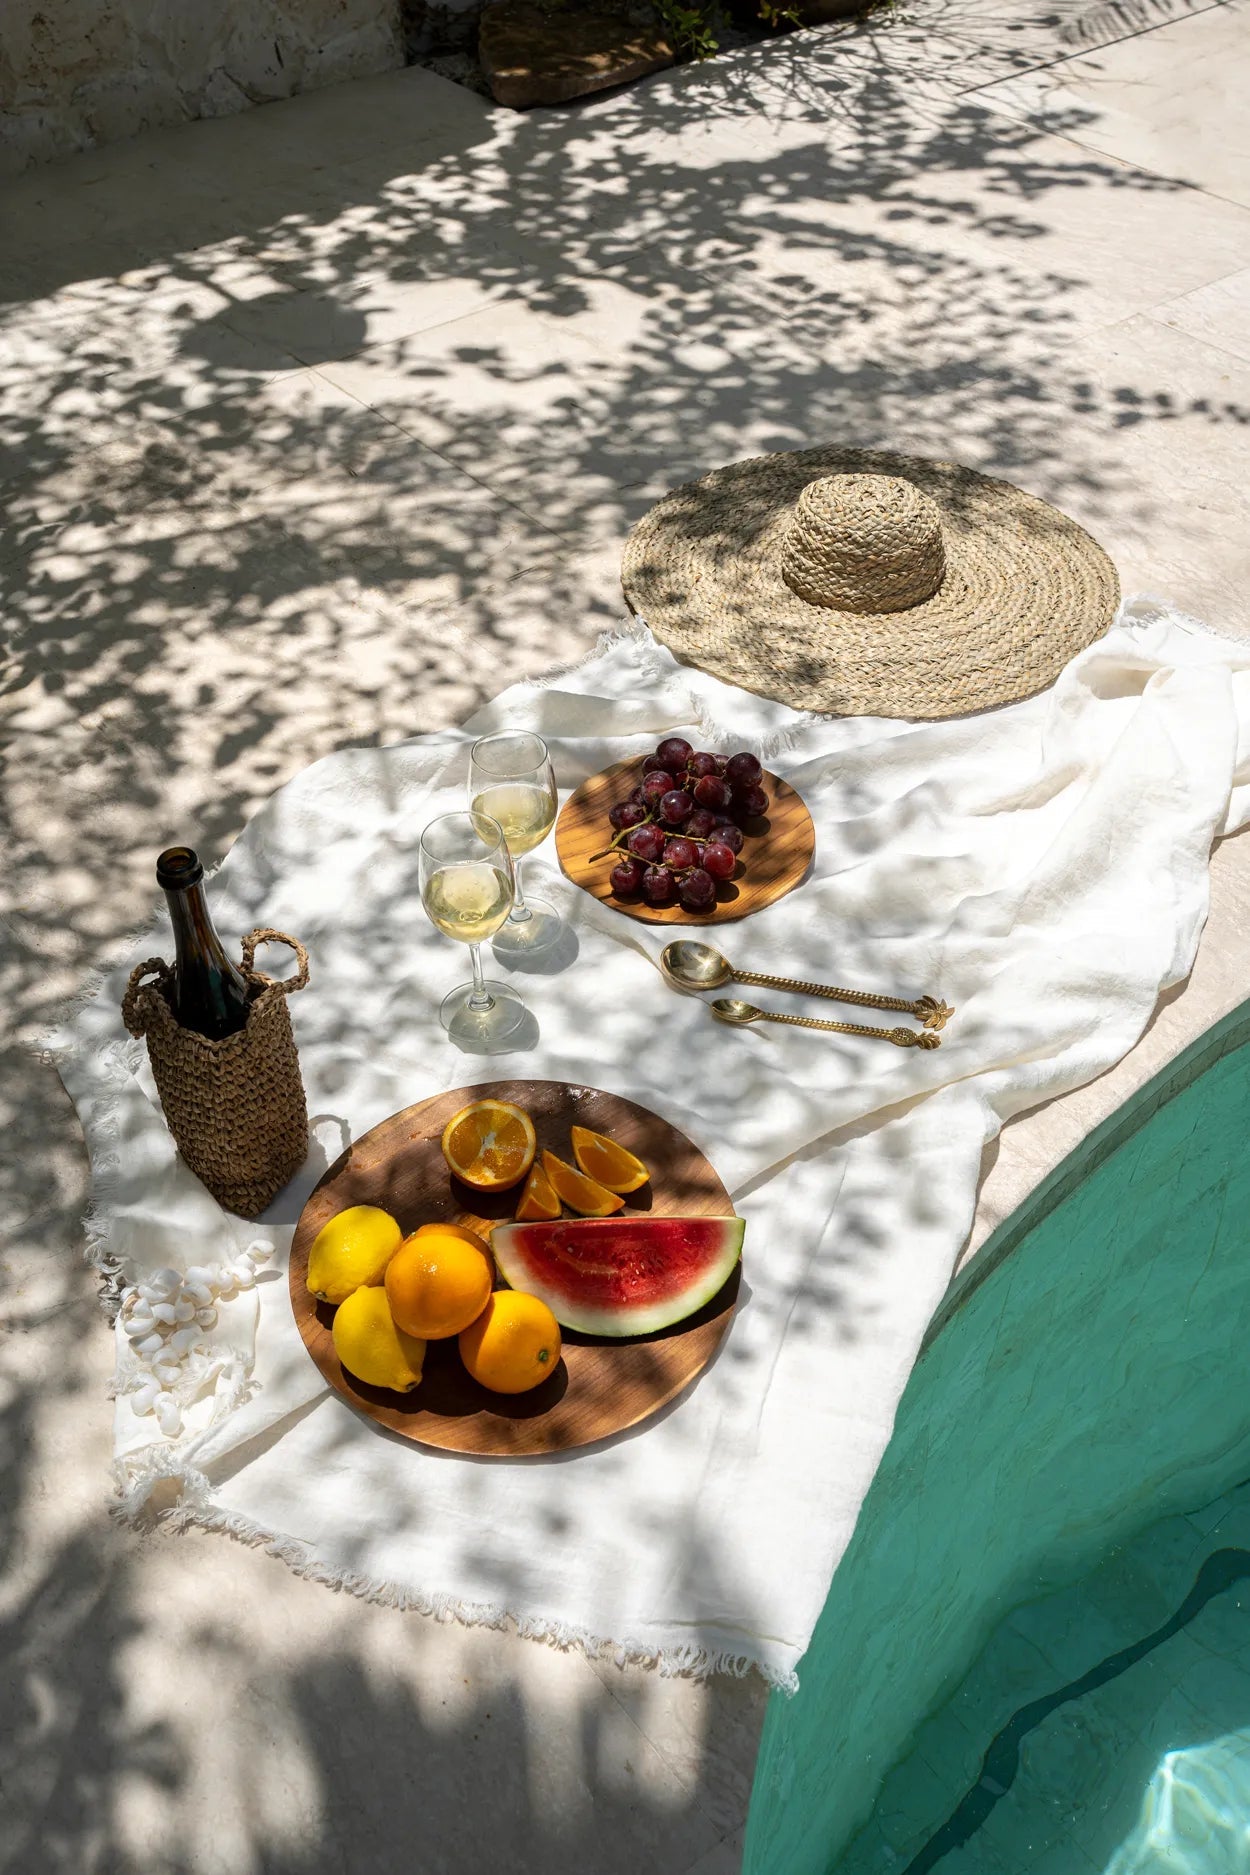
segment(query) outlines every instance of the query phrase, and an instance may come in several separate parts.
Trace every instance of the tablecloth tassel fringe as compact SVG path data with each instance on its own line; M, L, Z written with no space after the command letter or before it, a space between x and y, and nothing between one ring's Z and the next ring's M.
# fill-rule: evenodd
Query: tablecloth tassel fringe
M212 1484L190 1460L169 1450L119 1474L119 1497L111 1507L112 1516L129 1525L140 1523L154 1487L163 1482L176 1482L182 1491L178 1503L157 1515L162 1528L175 1532L193 1526L219 1531L282 1560L295 1574L374 1604L418 1612L438 1621L501 1629L513 1625L521 1637L565 1651L576 1648L591 1659L611 1658L620 1666L637 1665L653 1668L663 1677L707 1678L720 1673L743 1678L754 1669L769 1683L790 1694L798 1689L797 1673L771 1670L749 1653L687 1644L660 1649L642 1642L608 1640L574 1624L543 1617L515 1618L502 1606L468 1601L446 1593L419 1591L357 1572L336 1570L309 1556L304 1546L214 1502Z

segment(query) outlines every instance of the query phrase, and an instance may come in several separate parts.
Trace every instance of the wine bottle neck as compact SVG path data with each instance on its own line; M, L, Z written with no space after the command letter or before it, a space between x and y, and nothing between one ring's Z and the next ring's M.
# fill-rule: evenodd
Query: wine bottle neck
M185 968L193 960L207 960L224 965L228 963L221 941L216 931L205 897L202 883L198 882L183 888L166 887L165 892L175 939L177 966Z

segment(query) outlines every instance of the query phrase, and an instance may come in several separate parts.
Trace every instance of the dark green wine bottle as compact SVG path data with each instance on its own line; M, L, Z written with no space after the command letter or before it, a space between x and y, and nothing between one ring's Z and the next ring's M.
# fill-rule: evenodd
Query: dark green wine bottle
M230 961L214 926L203 890L203 868L192 848L181 846L165 850L157 861L157 879L165 894L172 922L176 950L174 972L166 992L178 1024L216 1041L244 1028L252 992L239 967Z

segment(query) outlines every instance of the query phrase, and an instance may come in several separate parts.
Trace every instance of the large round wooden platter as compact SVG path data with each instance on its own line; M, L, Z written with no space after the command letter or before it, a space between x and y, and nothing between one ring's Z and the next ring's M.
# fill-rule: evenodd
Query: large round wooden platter
M610 1093L546 1081L515 1081L460 1088L395 1114L355 1142L325 1173L300 1214L290 1258L290 1291L295 1318L310 1355L330 1385L361 1412L415 1442L473 1454L513 1457L559 1452L600 1441L655 1413L681 1392L710 1361L728 1327L738 1292L738 1269L707 1307L675 1328L630 1340L606 1340L566 1330L559 1368L539 1388L519 1396L493 1395L472 1379L461 1364L456 1339L428 1343L422 1381L409 1395L366 1386L346 1373L335 1354L331 1332L334 1308L314 1301L306 1287L307 1256L316 1234L329 1218L349 1205L370 1204L389 1210L406 1233L430 1221L461 1222L486 1235L493 1224L513 1218L520 1188L492 1195L474 1191L451 1176L441 1153L440 1138L450 1116L474 1099L490 1096L522 1106L534 1120L539 1145L571 1160L571 1124L606 1133L642 1158L652 1171L652 1181L627 1198L624 1214L731 1216L734 1207L707 1159L681 1132L650 1111Z
M784 896L803 880L815 855L815 830L809 811L797 792L777 776L765 771L761 783L771 799L768 814L750 825L734 877L718 885L717 904L705 914L690 913L676 903L656 908L641 900L617 899L609 883L615 856L597 858L615 837L608 820L609 809L626 799L641 773L639 760L619 762L589 778L567 799L555 828L556 851L564 873L580 888L632 918L655 924L703 925L740 919Z

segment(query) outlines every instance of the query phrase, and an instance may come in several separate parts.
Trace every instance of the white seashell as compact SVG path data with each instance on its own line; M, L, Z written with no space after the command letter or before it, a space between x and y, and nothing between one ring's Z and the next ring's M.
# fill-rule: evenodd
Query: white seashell
M217 1296L219 1301L229 1300L235 1293L238 1286L233 1272L223 1272L222 1279L217 1287Z
M161 1432L170 1437L176 1436L181 1429L182 1423L181 1411L177 1401L168 1392L157 1395L154 1405L154 1410Z
M254 1269L249 1264L234 1266L234 1272L236 1285L239 1290L244 1291L248 1290L255 1286L256 1276Z
M207 1306L211 1302L213 1293L211 1286L206 1283L189 1283L184 1285L183 1298L192 1302L196 1308Z
M197 1266L190 1266L185 1273L183 1279L184 1287L211 1284L214 1276L214 1270L209 1266Z
M210 1305L199 1310L196 1318L199 1328L203 1330L211 1329L216 1324L218 1317L216 1308Z
M273 1245L268 1240L257 1238L248 1245L246 1254L250 1256L256 1264L268 1261L273 1255Z
M191 1326L178 1329L171 1337L169 1344L171 1350L181 1355L189 1351L199 1339L200 1331L199 1327L193 1323Z
M141 1416L151 1413L156 1399L161 1390L155 1380L149 1380L128 1395L133 1412Z
M154 1326L154 1320L150 1313L142 1317L136 1313L122 1318L122 1326L125 1334L132 1340L138 1340L152 1334Z
M193 1320L196 1312L196 1304L188 1298L183 1297L174 1306L175 1319L179 1323L186 1323Z
M163 1336L159 1332L150 1334L134 1344L136 1353L146 1356L151 1356L156 1354L165 1346Z
M158 1291L162 1299L177 1292L180 1288L183 1279L180 1272L167 1266L154 1273L148 1280L150 1287Z
M154 1305L153 1316L157 1323L172 1325L176 1319L176 1311L173 1302L163 1301Z

